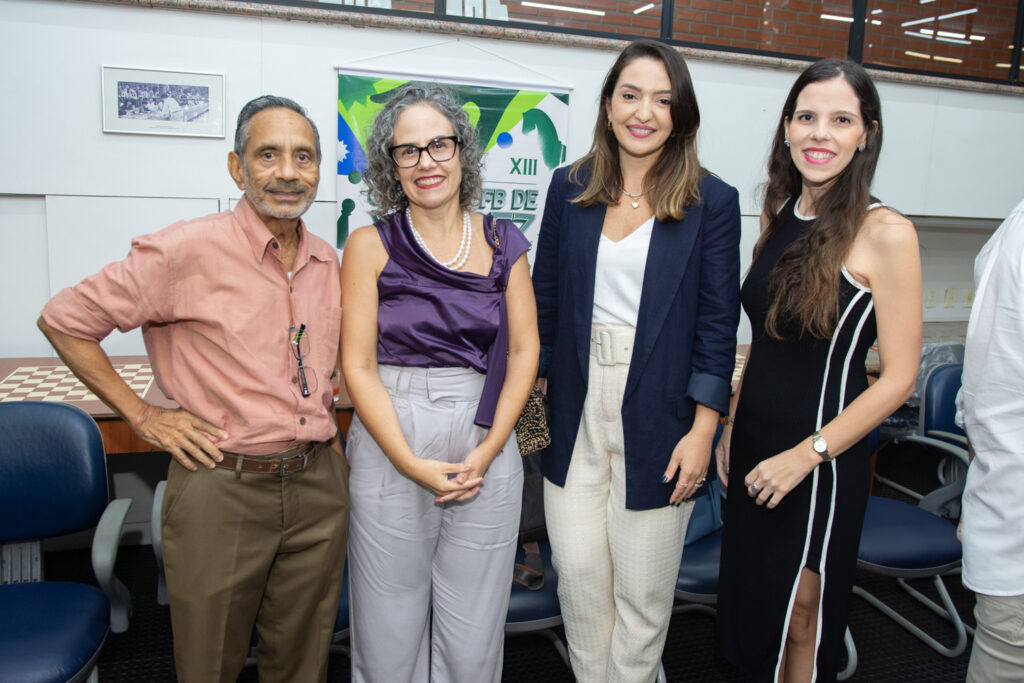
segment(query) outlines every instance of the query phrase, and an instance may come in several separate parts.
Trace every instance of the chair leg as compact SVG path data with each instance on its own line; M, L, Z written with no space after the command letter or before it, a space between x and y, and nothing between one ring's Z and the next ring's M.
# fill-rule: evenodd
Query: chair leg
M560 657L567 667L571 668L569 656L565 644L555 631L549 629L545 629L539 633L550 640L552 643Z
M837 680L844 681L850 678L856 670L858 663L858 657L856 647L851 633L848 626L844 635L844 643L847 654L847 663L843 670L837 674Z
M853 591L896 622L938 653L950 658L959 656L965 651L967 642L966 628L954 606L940 576L933 576L932 580L943 605L938 604L909 585L905 579L900 578L896 581L910 596L936 614L951 623L956 633L956 641L952 647L945 646L883 602L859 586L854 586Z
M894 480L881 476L876 473L874 476L875 480L908 496L918 501L923 498L923 494L916 491L894 481Z

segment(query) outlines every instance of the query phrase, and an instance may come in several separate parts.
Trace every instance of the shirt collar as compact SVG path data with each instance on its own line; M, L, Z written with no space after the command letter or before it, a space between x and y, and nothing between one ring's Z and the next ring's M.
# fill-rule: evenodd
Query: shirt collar
M249 243L256 261L261 264L272 242L276 239L256 213L244 195L236 204L233 213ZM325 241L308 239L308 232L303 221L300 217L298 227L299 242L293 266L293 272L297 270L311 258L324 262L330 262L332 255L332 248Z

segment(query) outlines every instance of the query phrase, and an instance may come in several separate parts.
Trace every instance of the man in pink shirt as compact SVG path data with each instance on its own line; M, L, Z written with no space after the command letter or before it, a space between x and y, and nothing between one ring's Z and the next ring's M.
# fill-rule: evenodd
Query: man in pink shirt
M176 223L157 233L134 238L129 256L55 296L44 308L38 324L66 364L147 442L172 454L162 514L163 546L179 682L235 682L246 656L254 624L259 633L259 664L261 681L325 681L328 648L340 591L348 522L347 463L338 442L332 390L339 344L341 314L338 263L333 247L308 232L300 218L316 196L321 156L318 130L299 105L283 97L263 96L248 103L239 114L234 149L228 156L228 171L245 196L232 211ZM170 411L146 403L117 375L99 342L115 328L124 331L140 326L159 386L182 407Z

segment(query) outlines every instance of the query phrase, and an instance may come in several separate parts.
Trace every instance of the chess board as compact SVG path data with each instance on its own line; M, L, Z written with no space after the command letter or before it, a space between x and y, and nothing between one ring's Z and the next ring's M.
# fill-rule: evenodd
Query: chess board
M0 402L19 401L48 401L73 403L99 400L90 390L75 377L65 365L29 365L16 367L0 384ZM153 384L154 379L151 366L147 363L115 363L114 368L118 373L139 396L145 396Z
M740 381L745 363L746 359L746 355L742 353L736 353L734 369L732 377L732 381L734 385Z

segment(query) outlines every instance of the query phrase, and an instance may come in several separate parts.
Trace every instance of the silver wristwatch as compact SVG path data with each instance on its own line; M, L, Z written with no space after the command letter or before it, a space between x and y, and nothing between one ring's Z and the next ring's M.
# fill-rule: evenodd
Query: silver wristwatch
M812 449L821 457L823 461L828 462L834 458L829 451L827 442L818 430L812 434Z

